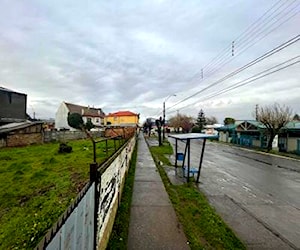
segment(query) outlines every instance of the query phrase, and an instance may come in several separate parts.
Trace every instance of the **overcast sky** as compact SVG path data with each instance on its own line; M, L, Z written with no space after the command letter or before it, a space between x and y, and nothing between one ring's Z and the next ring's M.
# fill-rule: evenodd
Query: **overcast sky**
M227 115L239 119L253 119L252 114L256 104L264 105L276 102L291 106L295 113L300 113L300 66L299 62L300 48L300 41L294 43L257 64L210 88L205 88L244 65L296 36L300 34L300 0L230 0L201 0L189 1L185 0L113 1L88 0L84 1L65 0L37 1L0 0L0 85L18 92L26 93L28 100L27 113L32 116L34 111L37 118L54 118L56 110L62 101L88 106L101 107L105 113L127 110L140 113L142 120L148 117L159 117L162 113L163 102L166 101L166 113L169 118L178 112L196 117L201 107L207 116L216 116L220 123ZM230 86L268 69L289 60L290 61L277 67L287 66L290 62L296 64L243 86L219 95L215 94ZM234 51L232 56L232 41L234 41Z

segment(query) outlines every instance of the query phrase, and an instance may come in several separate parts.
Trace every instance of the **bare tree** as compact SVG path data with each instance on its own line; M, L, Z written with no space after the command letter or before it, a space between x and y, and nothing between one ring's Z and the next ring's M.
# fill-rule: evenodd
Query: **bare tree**
M275 136L279 133L280 129L286 125L290 120L291 122L292 115L292 111L290 107L283 105L282 106L277 103L274 104L269 106L262 107L258 107L255 112L258 121L259 121L265 125L266 127L268 139L267 149L270 150L272 149L272 143L274 139Z
M217 118L214 116L209 116L211 117L206 117L206 118L207 125L211 125L219 123L218 122Z
M178 114L175 116L170 118L169 121L169 125L173 127L174 127L178 132L180 127L182 128L184 132L190 132L190 131L194 124L193 120L195 120L192 117L180 114Z

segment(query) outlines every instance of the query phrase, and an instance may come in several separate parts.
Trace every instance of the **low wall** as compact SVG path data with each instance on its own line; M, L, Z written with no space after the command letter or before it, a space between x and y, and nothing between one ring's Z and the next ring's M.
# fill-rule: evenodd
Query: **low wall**
M73 140L84 139L88 138L87 137L86 133L81 131L45 131L44 134L44 142L51 142L55 141L62 142ZM104 132L100 131L93 131L89 133L91 133L93 137L97 138L102 137L104 136Z
M116 151L114 155L101 165L99 166L95 163L90 165L97 165L95 170L90 169L90 175L91 179L85 188L84 188L62 216L49 231L36 248L37 250L72 249L85 249L89 250L102 249L106 248L112 229L123 188L136 142L136 137L132 136L120 149Z

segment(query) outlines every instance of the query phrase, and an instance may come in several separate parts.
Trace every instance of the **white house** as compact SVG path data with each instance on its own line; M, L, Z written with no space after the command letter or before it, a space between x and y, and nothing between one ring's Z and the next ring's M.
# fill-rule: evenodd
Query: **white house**
M204 130L205 134L209 134L218 135L218 131L215 129L217 129L223 126L222 124L215 124L211 125L206 125L204 126Z
M76 129L70 127L67 120L68 114L77 113L81 114L84 122L85 123L90 120L97 129L98 126L98 128L104 125L104 119L105 115L101 108L94 108L83 106L78 105L64 102L62 102L59 107L56 113L55 118L55 128L58 130L66 129L69 130L74 130Z

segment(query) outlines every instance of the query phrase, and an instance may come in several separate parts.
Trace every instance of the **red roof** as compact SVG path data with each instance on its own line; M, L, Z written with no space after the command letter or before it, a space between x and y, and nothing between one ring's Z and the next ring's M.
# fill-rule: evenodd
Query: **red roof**
M139 115L130 111L119 111L114 113L110 113L106 116L108 117L112 117L125 116L135 116Z

